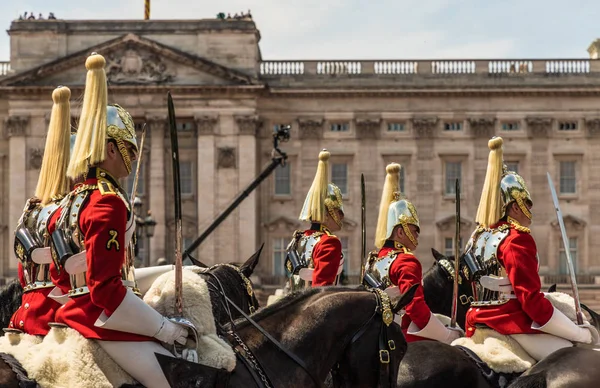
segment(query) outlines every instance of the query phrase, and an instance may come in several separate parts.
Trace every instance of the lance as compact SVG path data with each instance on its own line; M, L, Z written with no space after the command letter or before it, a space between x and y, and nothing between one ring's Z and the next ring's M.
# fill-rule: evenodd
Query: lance
M131 208L132 212L134 208L134 201L137 194L137 190L139 178L142 162L143 153L143 149L146 132L146 123L144 123L142 130L139 149L136 168L135 174L130 197ZM127 248L127 262L129 267L134 266L133 260L135 256L135 247L132 239L129 244ZM137 244L137 239L134 243ZM134 238L136 238L135 233L134 234ZM137 224L135 227L137 228Z
M552 179L549 172L547 172L548 181L560 229L565 251L565 255L569 272L576 314L578 325L583 325L584 317L581 308L577 284L574 268L570 252L570 247L561 210L560 209L559 202Z
M459 254L460 230L460 183L459 179L456 179L455 188L456 203L455 220L456 225L455 230L454 255L454 265L455 269L454 274L452 306L451 315L451 321L450 325L452 328L456 327L457 314L458 294L459 272L459 266L460 258Z
M171 151L173 174L173 179L174 195L173 199L175 210L176 240L175 253L175 314L180 317L183 315L183 309L182 270L183 266L182 257L182 222L181 199L179 160L178 142L177 133L176 119L173 101L169 91L167 95L168 103L168 118L171 143Z
M364 277L366 262L366 206L365 185L364 174L361 173L361 283Z

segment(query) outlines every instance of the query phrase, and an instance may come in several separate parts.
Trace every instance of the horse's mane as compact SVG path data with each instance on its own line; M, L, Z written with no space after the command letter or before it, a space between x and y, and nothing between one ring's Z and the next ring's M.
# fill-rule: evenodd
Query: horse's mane
M360 291L362 287L354 287L336 286L334 287L319 287L309 288L292 293L285 296L273 304L259 310L250 317L255 321L259 321L265 319L278 312L289 307L290 306L304 301L317 294L329 292L341 292ZM242 329L251 324L243 317L234 321L235 329Z

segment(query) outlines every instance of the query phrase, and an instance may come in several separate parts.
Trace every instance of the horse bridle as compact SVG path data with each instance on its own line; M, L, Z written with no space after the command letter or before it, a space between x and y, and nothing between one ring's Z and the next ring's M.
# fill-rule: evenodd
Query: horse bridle
M212 266L207 270L210 271L218 267L226 267L232 269L237 272L241 279L244 287L249 297L249 304L248 302L249 311L252 315L258 308L258 302L256 301L252 283L248 277L247 278L240 268L231 264L223 263L221 264L216 264ZM226 310L231 318L231 313L228 307L229 306L225 306ZM219 282L220 290L224 290L219 280L217 279ZM214 290L219 291L218 288Z
M437 261L446 274L448 278L451 282L454 282L454 278L457 276L455 271L454 264L450 260L446 258L442 258ZM470 305L474 300L474 296L468 296L464 293L459 295L459 300L462 305ZM459 275L458 281L460 285L466 279L460 273ZM461 261L460 265L464 264Z
M396 345L393 340L389 340L388 331L389 327L393 323L394 315L392 311L390 298L385 292L378 288L368 289L376 295L376 306L375 310L371 316L351 338L351 339L344 349L346 349L359 340L369 327L371 323L377 315L382 315L382 320L378 342L379 350L379 373L377 387L384 388L392 388L396 386L396 381L390 367L391 358L390 351L396 351ZM332 371L335 387L341 386L341 377L339 373L339 363Z

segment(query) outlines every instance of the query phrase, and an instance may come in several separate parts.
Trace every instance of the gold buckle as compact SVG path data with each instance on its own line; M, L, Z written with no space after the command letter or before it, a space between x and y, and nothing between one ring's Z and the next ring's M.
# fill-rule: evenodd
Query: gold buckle
M388 364L390 361L390 356L388 351L384 349L385 350L379 350L379 354L380 362L383 364Z
M466 305L469 303L468 297L467 296L463 294L464 295L460 295L460 300L461 304Z
M392 349L392 351L396 349L395 344L396 343L392 340L388 340L388 346L391 351Z

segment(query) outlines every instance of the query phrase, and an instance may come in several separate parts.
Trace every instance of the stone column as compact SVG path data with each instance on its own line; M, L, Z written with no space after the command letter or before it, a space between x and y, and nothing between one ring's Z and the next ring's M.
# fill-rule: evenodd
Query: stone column
M8 166L9 171L8 176L9 187L8 216L8 232L12 234L9 236L7 249L8 267L8 272L7 276L17 276L17 272L18 264L13 251L14 237L12 233L22 213L23 208L27 199L28 191L26 185L26 170L27 156L26 142L27 130L30 123L30 117L26 116L10 116L5 121L5 135L8 139L8 147L9 151Z
M435 196L434 185L435 169L434 162L435 158L434 151L434 142L438 121L438 117L421 117L412 119L412 124L414 133L417 140L417 163L416 167L417 179L417 195L408 199L413 202L417 209L421 225L429 225L431 229L420 236L419 240L418 257L429 258L430 254L429 249L435 246L436 234L432 233L435 223L436 204L439 200L439 196Z
M258 174L257 169L257 160L259 160L257 153L257 131L261 125L258 116L234 116L239 131L238 144L239 167L238 180L239 191L245 189L255 178ZM239 205L239 213L238 234L239 238L238 249L236 257L245 259L255 252L257 243L258 219L258 204L256 191L254 191Z
M548 183L546 174L549 170L549 166L551 165L549 139L551 132L552 119L544 117L528 117L526 119L528 136L531 140L531 165L529 182L526 183L535 203L533 211L534 221L534 226L531 231L536 240L543 241L548 241L548 236L552 234L549 226L543 224L544 220L553 219L556 217L551 199L548 195ZM540 259L540 266L545 266L549 265L549 259L556 263L556 267L550 269L558 269L557 255L549 250L549 244L537 244L538 252ZM558 176L553 179L556 185Z
M167 207L166 194L167 185L165 179L165 160L168 148L165 142L165 137L167 125L167 120L163 117L148 117L147 121L149 129L150 139L150 147L149 160L145 161L143 167L149 168L149 184L145 194L149 197L149 207L156 222L155 232L154 237L150 239L150 243L151 260L149 265L153 266L159 258L164 257L170 262L175 257L167 257L165 248L167 238L166 211Z
M197 116L195 119L196 123L197 133L197 200L198 234L202 233L204 229L215 217L217 209L217 205L215 201L216 167L215 162L216 158L215 153L215 131L218 120L218 116ZM213 264L219 260L216 259L215 242L215 231L211 236L206 239L192 255L208 265Z
M462 185L461 190L466 194L469 199L466 203L468 214L476 215L481 195L481 191L485 180L489 154L488 142L495 135L495 118L478 118L469 118L470 132L474 139L473 143L474 149L474 177L469 181L470 175L466 170L464 176L465 181ZM466 244L466 240L462 241Z

